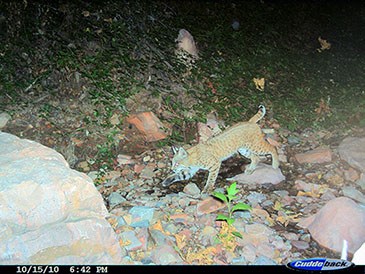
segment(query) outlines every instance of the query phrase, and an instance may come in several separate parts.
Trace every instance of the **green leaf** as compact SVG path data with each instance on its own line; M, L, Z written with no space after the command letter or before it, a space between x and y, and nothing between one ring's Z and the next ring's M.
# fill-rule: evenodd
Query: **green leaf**
M236 188L236 182L232 183L227 189L227 192L229 196L233 196L239 192Z
M221 221L227 221L227 223L229 218L226 216L222 214L218 214L216 218L216 220Z
M218 192L213 192L213 193L212 195L217 198L221 200L226 203L228 203L227 197L223 194Z
M235 219L231 218L227 218L227 220L226 220L228 225L230 226L231 225L235 222Z
M237 203L239 204L234 205L231 210L231 212L237 211L240 210L250 210L252 209L250 205L242 203Z
M236 232L232 232L233 235L237 237L242 239L244 237L240 234L242 233Z
M231 201L237 198L236 196L232 195L227 194L229 195L227 195L228 201Z

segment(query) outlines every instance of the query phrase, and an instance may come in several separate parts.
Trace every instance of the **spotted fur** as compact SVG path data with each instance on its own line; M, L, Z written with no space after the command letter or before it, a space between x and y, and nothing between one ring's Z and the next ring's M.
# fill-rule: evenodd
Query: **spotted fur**
M166 187L177 181L187 180L193 177L200 169L209 171L207 182L203 190L205 192L212 190L218 175L222 162L237 153L251 160L250 166L246 167L245 173L250 174L254 171L260 159L258 156L271 155L272 161L272 167L275 169L279 167L278 155L275 147L270 144L265 140L263 132L257 123L264 117L266 111L264 106L260 106L258 111L249 121L239 123L227 129L221 133L203 143L200 143L186 150L181 147L174 150L174 156L172 160L172 169L173 173L162 182L162 185Z

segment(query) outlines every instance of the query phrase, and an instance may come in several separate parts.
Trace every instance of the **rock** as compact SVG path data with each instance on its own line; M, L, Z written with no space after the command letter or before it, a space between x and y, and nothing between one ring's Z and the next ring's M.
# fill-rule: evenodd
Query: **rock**
M293 246L298 249L301 250L306 250L310 247L309 246L308 242L297 240L292 240L291 242L292 246Z
M352 261L355 265L365 265L365 244L364 242L358 250L357 249L353 256Z
M0 114L0 129L4 128L9 120L11 119L11 117L8 113L4 112L3 112L1 113Z
M205 215L219 210L224 208L226 205L222 202L219 200L212 197L209 197L204 200L198 203L197 208L197 214L198 216L203 215Z
M246 244L248 245L244 245L240 254L243 257L249 262L253 263L256 258L256 247L251 244Z
M346 186L342 188L343 195L352 199L365 205L365 195L363 194L355 188L351 186Z
M274 185L275 185L285 180L285 178L280 169L274 169L269 165L260 163L257 167L252 174L249 175L244 173L236 175L236 176L226 179L229 181L237 181L237 183L262 184L270 183Z
M183 192L190 196L195 198L199 196L201 192L197 185L194 183L189 183L184 187Z
M121 165L134 164L135 162L136 161L132 160L132 157L128 155L120 154L117 157L117 161L119 165Z
M254 265L277 265L277 263L272 259L265 256L258 256L260 257L256 258L253 264Z
M246 197L251 206L251 207L255 207L259 204L260 204L267 199L266 195L264 194L253 191Z
M346 197L340 197L330 201L314 215L301 220L298 224L301 227L308 229L313 239L323 246L336 252L341 252L343 240L348 240L348 250L352 253L360 247L365 240L365 209L356 204L354 201Z
M60 153L35 142L19 138L13 135L0 132L0 232L0 264L120 264L122 251L115 233L105 218L108 214L101 195L96 189L92 181L87 175L71 169Z
M359 174L355 169L351 168L350 168L346 170L345 169L344 174L345 178L347 181L354 182L358 180L359 178Z
M130 226L135 227L147 227L149 226L154 214L155 209L153 208L142 206L136 206L132 208L129 211L132 217L131 221Z
M239 30L240 24L238 20L233 20L232 24L231 25L234 31L235 29L235 31Z
M162 129L167 127L151 112L141 112L137 114L132 114L127 117L127 122L134 125L142 134L144 134L147 142L151 142L160 140L165 138L169 135Z
M113 207L121 203L126 201L126 200L121 194L116 192L112 192L109 196L108 199L110 207Z
M177 41L177 49L179 49L187 52L191 55L196 58L198 57L198 50L195 43L193 36L185 29L180 29L179 32L178 36L175 40L176 43Z
M149 164L141 171L140 176L140 178L146 179L150 179L154 177L155 175L154 171L155 169L155 165L153 164Z
M365 190L365 174L363 173L362 172L358 181L356 181L356 184L360 186L362 190Z
M324 163L331 162L332 160L332 153L330 149L326 148L316 148L316 149L303 153L295 154L295 158L298 162L299 164L310 163Z
M260 256L264 256L270 258L276 257L275 256L275 250L273 246L271 244L267 243L263 243L257 247L257 254Z
M160 265L164 265L179 264L183 263L182 259L172 246L165 244L160 246L159 246L155 249L152 251L151 256L152 261L156 264Z
M342 159L346 161L353 167L361 171L361 172L365 172L365 138L350 137L346 137L340 144L338 148L339 154Z
M142 248L142 243L136 236L135 232L133 231L125 231L120 234L120 237L123 243L122 243L124 247L125 247L127 251L134 251Z

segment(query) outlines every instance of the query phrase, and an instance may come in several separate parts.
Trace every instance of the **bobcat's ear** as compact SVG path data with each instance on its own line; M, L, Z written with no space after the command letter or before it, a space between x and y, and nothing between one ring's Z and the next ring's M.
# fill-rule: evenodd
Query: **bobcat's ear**
M172 148L174 155L178 155L184 157L188 156L187 155L187 154L186 150L182 147L176 148L178 147L173 146Z
M171 148L174 154L174 155L178 153L179 149L178 147L174 146L171 147Z

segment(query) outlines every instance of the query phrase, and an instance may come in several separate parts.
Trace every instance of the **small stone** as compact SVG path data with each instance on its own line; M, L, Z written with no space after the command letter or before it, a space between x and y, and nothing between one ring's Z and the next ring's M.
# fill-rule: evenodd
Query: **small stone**
M362 190L365 190L365 174L363 173L361 173L359 180L357 180L356 184L361 187Z
M161 129L166 128L166 126L151 112L143 112L136 114L132 114L127 117L127 122L134 125L142 134L144 134L147 142L157 141L165 138L168 136L164 130Z
M125 231L120 234L121 240L123 241L124 247L125 247L127 251L134 251L139 249L142 248L142 244L138 238L136 236L134 231Z
M296 240L292 240L291 242L292 246L293 246L298 249L301 250L305 250L309 248L309 246L308 242L304 241Z
M8 113L4 112L3 112L1 113L0 114L0 129L4 128L5 126L11 118L11 117Z
M90 169L89 165L87 161L81 161L83 162L79 162L77 165L77 167L83 171L84 172L89 172L90 170Z
M148 155L144 157L143 160L145 162L149 162L151 160L151 156Z
M300 153L295 155L296 160L301 164L308 163L324 163L331 162L332 160L332 153L330 149L326 148L318 148L304 153Z
M290 232L286 232L288 233L284 233L283 235L287 240L294 241L299 239L299 236L297 234Z
M119 165L123 165L132 164L134 163L134 160L132 160L132 157L128 155L120 154L117 157L117 161Z
M244 246L243 247L241 252L241 256L242 256L249 262L253 263L256 257L256 246L255 248L252 244L248 244Z
M351 168L348 168L350 169L344 171L344 174L345 180L353 182L357 181L359 178L359 174L355 169Z
M300 143L301 141L301 139L296 136L291 135L289 136L288 136L287 140L289 145L295 145Z
M132 216L132 221L130 225L133 227L148 227L153 217L153 216L155 209L153 208L142 206L135 206L129 210L129 212Z
M343 195L350 198L363 204L365 204L365 195L363 194L355 188L351 186L346 186L342 188Z
M113 207L121 203L126 201L126 200L121 194L116 192L112 192L109 196L108 199L110 207Z
M155 264L162 265L179 264L183 263L182 259L172 246L166 244L159 246L151 252L151 258Z
M309 233L305 234L304 234L300 236L300 240L303 241L308 242L308 244L311 240L311 237Z
M267 243L263 243L257 247L257 254L263 256L270 258L274 257L275 255L275 251L274 247L270 244Z
M199 197L199 196L201 192L200 190L195 183L189 183L184 187L183 192L192 197Z
M197 208L197 215L203 215L211 213L219 210L224 208L226 205L222 202L219 200L212 197L208 197L208 198L198 203Z
M119 124L120 122L119 118L119 114L115 113L110 118L109 120L111 124L112 125L114 126Z
M265 256L259 256L253 263L253 265L277 265L277 263L272 259Z
M140 176L140 178L148 179L153 178L155 174L154 175L155 166L149 165L148 165L141 171Z
M339 153L341 158L348 162L351 166L361 171L361 172L365 172L365 138L350 137L346 137L341 143L338 148Z
M261 203L265 200L267 199L266 195L261 193L256 192L252 192L246 197L249 202L250 203L252 207L256 207L257 205Z
M174 214L170 216L170 219L173 220L178 223L186 223L194 221L192 220L194 219L187 214L185 213L176 213L178 214Z

